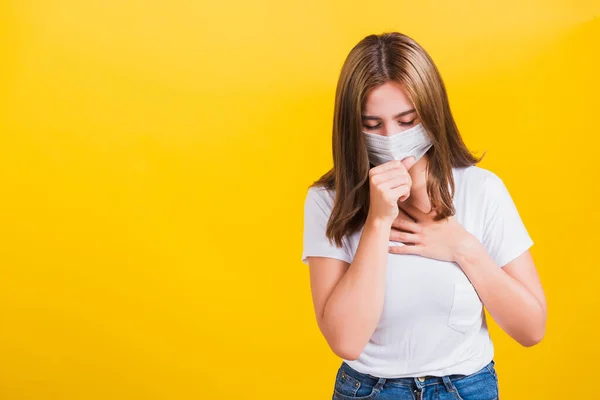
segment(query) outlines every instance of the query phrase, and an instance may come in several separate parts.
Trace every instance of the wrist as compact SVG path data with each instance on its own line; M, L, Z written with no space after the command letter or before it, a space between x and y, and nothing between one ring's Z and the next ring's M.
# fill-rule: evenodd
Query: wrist
M454 260L452 260L461 266L467 263L476 261L479 257L482 250L484 250L483 246L477 238L472 233L466 232L456 243L454 254Z
M366 220L366 224L374 227L378 229L383 229L384 228L389 230L392 227L393 219L384 217L380 217L374 216L375 215L369 213L367 216Z

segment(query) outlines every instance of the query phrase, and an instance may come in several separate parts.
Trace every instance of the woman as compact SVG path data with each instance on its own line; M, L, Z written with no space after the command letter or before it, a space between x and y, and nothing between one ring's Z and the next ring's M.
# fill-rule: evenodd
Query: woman
M503 182L495 173L475 165L482 159L474 157L465 146L453 119L444 85L436 66L424 49L412 39L398 32L367 36L351 50L343 66L337 88L333 132L333 168L307 190L304 209L303 262L309 265L312 294L318 326L334 353L344 359L336 375L333 399L436 399L491 400L499 397L493 345L488 332L483 305L504 331L524 347L538 343L545 334L546 301L529 249L533 243Z

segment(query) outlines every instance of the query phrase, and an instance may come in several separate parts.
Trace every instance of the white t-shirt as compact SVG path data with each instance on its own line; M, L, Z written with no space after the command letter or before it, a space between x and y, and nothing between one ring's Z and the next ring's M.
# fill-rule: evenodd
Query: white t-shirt
M479 370L493 359L494 349L488 330L482 303L476 291L462 270L456 263L442 261L411 254L388 254L385 298L381 318L369 341L357 360L343 360L358 372L386 378L470 374ZM501 178L492 172L477 166L453 169L455 184L454 204L456 211L455 216L466 230L476 236L499 267L503 267L532 246L533 242L526 229L511 197ZM324 188L310 187L305 200L302 262L308 265L306 256L321 256L339 259L352 263L363 229L352 235L343 237L343 245L340 249L330 243L324 233L333 206L334 192ZM390 245L405 245L390 240Z

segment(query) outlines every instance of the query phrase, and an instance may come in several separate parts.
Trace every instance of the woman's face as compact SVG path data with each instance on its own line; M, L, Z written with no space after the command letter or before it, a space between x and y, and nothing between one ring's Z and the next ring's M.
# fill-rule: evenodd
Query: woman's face
M380 86L373 88L367 97L363 111L362 120L362 130L365 132L387 136L404 131L413 127L420 122L410 98L403 85L392 81L388 81Z

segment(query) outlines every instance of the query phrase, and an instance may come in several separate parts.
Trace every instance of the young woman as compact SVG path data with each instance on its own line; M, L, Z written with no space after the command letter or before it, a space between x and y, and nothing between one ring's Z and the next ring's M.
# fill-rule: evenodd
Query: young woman
M503 181L494 173L476 165L481 159L473 156L465 146L451 113L445 87L436 66L424 49L409 37L398 32L367 36L352 49L342 68L336 94L333 134L333 167L307 190L304 208L303 262L309 265L312 295L318 326L334 353L343 359L336 376L333 399L425 400L436 399L490 400L499 398L498 379L494 365L494 348L489 335L483 305L506 333L523 346L536 345L545 335L546 305L544 294L529 248L533 243Z

